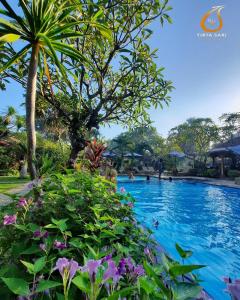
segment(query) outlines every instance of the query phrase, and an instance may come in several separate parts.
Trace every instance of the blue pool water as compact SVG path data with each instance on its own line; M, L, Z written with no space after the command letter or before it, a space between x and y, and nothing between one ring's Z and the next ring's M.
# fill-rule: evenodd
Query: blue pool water
M148 183L144 177L137 177L135 181L128 180L127 177L120 177L118 181L118 188L123 187L134 196L137 201L134 209L138 220L143 224L150 228L154 231L154 236L170 255L176 259L179 259L175 247L175 242L179 243L182 247L194 251L194 256L190 258L189 263L203 264L208 266L198 272L203 280L202 286L212 295L215 300L231 299L224 291L225 285L222 281L222 276L230 276L233 278L240 278L240 190L232 188L220 187L191 181L177 180L170 182L166 180L151 179ZM159 226L156 230L153 225L153 217L159 221Z

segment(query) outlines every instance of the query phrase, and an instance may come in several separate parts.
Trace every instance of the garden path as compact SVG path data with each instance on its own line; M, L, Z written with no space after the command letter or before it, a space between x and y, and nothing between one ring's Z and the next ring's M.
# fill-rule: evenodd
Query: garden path
M30 184L28 183L25 184L20 186L12 189L8 191L8 194L16 194L20 196L24 196L30 189L28 185ZM0 207L9 204L12 200L13 199L9 196L4 194L0 194Z

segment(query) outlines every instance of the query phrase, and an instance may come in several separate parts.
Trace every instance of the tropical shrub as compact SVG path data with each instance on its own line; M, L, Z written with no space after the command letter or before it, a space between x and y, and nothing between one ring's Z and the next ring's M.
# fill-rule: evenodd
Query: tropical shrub
M37 189L41 197L37 202L32 201L31 192L26 198L16 199L1 211L3 223L0 233L0 251L1 259L0 282L0 299L16 299L16 295L21 296L17 299L56 299L60 300L87 299L91 300L104 299L187 299L196 297L201 291L197 278L191 274L191 280L186 279L184 275L203 266L180 264L172 260L165 254L161 254L161 262L157 259L155 244L151 237L151 231L143 229L137 224L133 214L134 200L122 187L119 194L114 192L115 187L112 183L97 175L91 176L87 173L69 173L68 175L54 174L42 182L39 180L32 183L33 191ZM177 249L182 259L188 258L193 253L184 250L177 245Z
M228 177L233 178L240 177L240 171L238 170L230 169L229 171L228 169L227 175Z

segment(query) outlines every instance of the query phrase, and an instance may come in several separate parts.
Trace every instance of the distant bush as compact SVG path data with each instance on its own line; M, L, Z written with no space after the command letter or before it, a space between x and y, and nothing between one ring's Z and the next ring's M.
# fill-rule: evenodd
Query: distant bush
M205 174L202 176L206 177L215 178L219 177L219 173L218 170L214 169L208 169L206 170L205 170L203 174Z
M197 168L191 168L193 169L189 169L188 174L190 176L197 176L197 175L199 171Z
M230 169L229 171L228 169L227 175L228 177L233 178L240 177L240 171L238 170Z

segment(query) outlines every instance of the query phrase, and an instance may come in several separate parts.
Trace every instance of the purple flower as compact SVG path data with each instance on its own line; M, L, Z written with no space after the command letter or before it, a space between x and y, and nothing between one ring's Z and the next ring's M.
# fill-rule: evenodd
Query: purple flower
M125 193L126 191L124 187L121 187L120 190L121 193Z
M77 262L72 259L71 259L69 263L69 280L72 280L75 275L77 271L78 269L79 271L79 266Z
M41 231L40 230L36 230L35 232L34 230L33 236L34 238L38 238L41 237Z
M112 254L108 254L108 255L104 257L101 259L101 263L103 263L111 259L112 258Z
M49 232L47 231L46 231L42 234L42 238L47 238L49 236Z
M84 266L79 269L83 272L88 272L90 277L90 279L93 283L95 280L95 276L102 262L101 260L89 260Z
M132 260L129 256L128 258L122 258L119 263L118 268L120 276L121 275L131 272L134 270L134 266L132 262Z
M108 263L108 267L103 276L103 278L105 281L109 279L113 279L113 282L116 283L118 282L121 276L120 277L119 271L114 261L112 260L108 260L107 263Z
M134 206L134 204L132 202L128 202L127 205L131 208L135 207Z
M137 278L143 276L145 273L144 269L142 265L138 265L134 268L133 275L137 277Z
M18 202L17 207L26 207L28 204L26 199L24 198L20 198Z
M65 243L55 240L54 243L54 248L61 250L62 250L68 247L67 246Z
M30 183L26 186L30 189L32 189L34 185L32 184L34 183Z
M46 251L46 245L44 243L40 243L42 244L39 244L39 248L43 251Z
M150 256L151 255L150 251L148 247L147 246L144 250L145 255Z
M227 292L231 295L234 300L239 300L240 298L240 280L238 279L237 278L234 282L230 279L232 278L225 278L227 277L223 278L224 281L227 285Z
M118 274L121 275L127 275L131 277L129 278L135 279L139 277L144 275L145 273L145 272L142 265L137 265L136 267L133 263L131 258L129 257L127 258L122 258L119 263L118 268Z
M54 269L54 270L58 270L63 278L64 275L64 270L68 268L69 264L69 260L66 258L59 258L56 263L56 265Z
M75 275L77 271L78 269L79 271L79 266L77 262L73 260L74 259L69 260L66 258L59 258L56 263L54 270L58 270L63 278L66 276L67 276L66 280L69 280L69 283Z
M15 215L5 215L3 221L3 225L11 225L16 223L17 216Z

